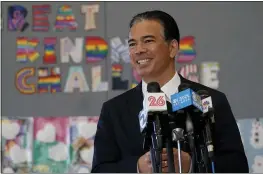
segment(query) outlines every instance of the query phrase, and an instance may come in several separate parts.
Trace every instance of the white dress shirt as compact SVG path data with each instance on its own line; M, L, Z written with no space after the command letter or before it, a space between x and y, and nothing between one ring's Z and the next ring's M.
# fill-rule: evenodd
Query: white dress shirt
M166 100L170 102L171 102L171 95L176 94L174 93L178 93L178 88L181 83L181 81L180 77L177 72L176 72L172 79L166 83L162 88L161 86L161 91L165 93L166 97ZM144 97L147 92L147 86L146 82L142 81L142 89L143 95ZM145 101L145 98L144 99Z

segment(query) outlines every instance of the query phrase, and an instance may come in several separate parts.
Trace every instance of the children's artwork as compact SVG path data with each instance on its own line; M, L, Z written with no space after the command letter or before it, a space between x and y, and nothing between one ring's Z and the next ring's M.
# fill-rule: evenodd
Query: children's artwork
M18 91L22 94L34 94L36 91L36 85L34 84L29 84L28 85L27 80L35 76L35 68L33 67L25 67L21 69L16 73L16 75L15 80L16 78L15 85Z
M61 79L60 68L58 67L51 67L51 70L49 74L49 68L47 67L39 67L38 70L38 92L41 93L48 93L50 88L50 92L53 93L61 92L62 91L61 86Z
M1 158L1 163L2 172L5 173L28 173L31 171L32 165L32 128L33 130L32 123L32 119L30 118L2 118L1 121L2 128L1 135L1 149L2 153Z
M49 4L45 4L43 5L32 5L33 24L32 29L34 31L47 31L49 30L49 26L48 13L52 12L51 11L51 5Z
M43 63L46 64L56 64L57 62L56 51L55 49L57 40L56 37L47 37L45 38L44 39L44 50Z
M252 168L254 174L255 173L262 173L263 171L263 156L256 155L254 159L254 162L251 168Z
M106 59L108 52L108 43L102 38L98 36L87 36L86 39L85 44L86 44L85 48L86 52L86 62L89 63L100 62L102 60Z
M68 28L69 28L70 31L76 31L78 24L75 17L73 13L73 11L70 5L63 5L58 8L57 13L56 19L55 26L56 31L63 31L63 29Z
M96 29L95 14L99 12L99 5L97 4L93 4L95 5L82 5L81 8L81 13L85 14L85 27L84 27L86 31L93 29Z
M39 44L39 39L35 37L31 38L25 37L17 37L16 42L17 46L16 53L16 61L22 63L35 62L40 56L40 54L36 49Z
M195 39L197 39L193 36L186 36L180 39L180 41L179 50L180 48L179 53L179 55L177 60L175 60L179 63L187 63L185 62L191 63L196 57L196 53L195 46L196 42Z
M26 20L26 17L28 13L28 10L24 7L20 5L13 5L8 7L8 30L11 31L18 31L22 32L26 30L29 26L29 24Z
M100 80L102 79L101 74L102 76L102 68L99 64L98 66L94 66L91 68L92 74L92 91L95 92L108 91L108 82Z
M122 77L123 66L120 64L112 64L112 90L127 90L128 88L128 80L122 80L121 75Z
M38 173L63 173L67 172L68 168L69 160L69 121L68 117L36 117L34 120L34 150L33 172Z
M260 120L261 119L255 119L252 123L251 135L250 139L250 143L253 148L258 149L263 149L263 125Z
M61 63L69 63L70 61L70 56L74 63L81 63L81 62L83 58L83 51L84 39L80 37L79 38L75 38L75 41L72 41L69 37L65 37L60 39L60 51Z
M113 64L119 64L123 62L126 63L130 63L129 47L128 40L129 39L125 39L125 40L123 43L120 37L115 37L111 39L110 40L111 56L110 56L112 65Z
M77 87L78 90L79 89L80 92L88 92L90 90L89 87L89 86L85 77L84 71L82 67L83 66L73 66L69 67L69 70L65 86L64 91L64 92L69 93L73 93Z
M68 170L72 173L89 173L91 172L92 162L94 150L94 137L97 129L97 125L99 117L97 116L80 116L78 117L71 117L70 120L70 141L71 145L70 146L71 161L70 170Z

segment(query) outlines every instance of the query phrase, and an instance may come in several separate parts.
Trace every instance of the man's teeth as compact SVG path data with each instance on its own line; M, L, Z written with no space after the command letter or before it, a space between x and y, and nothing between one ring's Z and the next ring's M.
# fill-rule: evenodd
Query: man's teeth
M140 60L136 62L139 64L143 64L149 61L151 59L143 59L145 60Z

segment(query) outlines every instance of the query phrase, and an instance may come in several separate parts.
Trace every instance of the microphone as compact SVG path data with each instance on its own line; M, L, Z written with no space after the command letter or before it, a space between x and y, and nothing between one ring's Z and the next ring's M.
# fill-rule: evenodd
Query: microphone
M211 123L215 123L214 114L214 110L212 102L212 100L211 96L209 96L208 92L205 90L201 90L197 91L197 92L200 96L202 100L203 112L205 115L203 116L206 116L206 112L208 114L207 116L211 119Z
M203 116L205 120L205 124L206 140L207 149L209 154L209 157L212 158L214 154L214 149L210 125L213 123L215 123L214 116L214 111L212 103L212 99L211 96L209 96L207 91L205 90L199 90L197 93L201 96L203 108Z
M186 114L186 130L188 134L188 138L191 151L195 147L194 142L194 137L193 139L194 131L194 127L191 116L190 117L190 112L194 110L197 110L202 112L203 110L202 104L201 97L191 89L189 87L191 86L188 84L181 84L178 89L179 92L171 96L173 110L174 112L178 112Z
M172 104L172 108L173 112L175 112L181 109L188 109L193 107L193 106L202 112L203 112L203 110L201 98L198 94L193 91L193 90L189 88L177 93L173 94L171 97Z
M150 148L152 163L152 165L154 173L161 173L162 171L162 166L161 159L163 144L163 132L162 119L163 121L166 114L167 116L167 107L165 98L165 94L160 90L160 85L156 82L150 82L147 86L147 92L145 95L144 104L143 102L144 108L139 115L140 125L140 129L144 136L143 149L145 150L149 150Z
M185 125L188 141L192 155L192 171L195 171L195 162L198 161L196 151L195 142L194 127L190 113L194 110L202 111L202 106L201 97L197 94L191 89L190 90L190 85L185 83L182 83L178 88L178 93L172 95L171 98L173 111L179 113L183 113L183 114L185 118ZM179 141L177 143L179 146ZM184 138L180 139L183 140L183 139ZM180 156L180 154L177 155Z
M156 82L151 82L147 85L147 89L146 100L145 99L146 104L145 105L148 117L147 120L148 125L149 123L153 125L153 128L157 137L158 149L162 148L162 133L161 135L162 130L160 118L160 115L167 111L167 107L165 98L165 94L162 92L161 92L159 84Z
M149 140L149 137L153 131L154 127L153 126L154 120L155 122L157 118L157 124L156 126L160 128L160 122L157 114L167 111L167 108L165 98L165 94L160 91L160 87L158 83L156 82L152 82L147 85L147 92L145 95L145 99L143 103L143 109L139 114L140 130L144 137L143 149L145 150L149 150L151 142L151 140Z
M211 130L212 132L211 126L214 125L215 121L214 116L214 109L212 103L212 99L208 92L205 90L200 90L196 92L201 96L203 108L203 116L205 123L205 128L204 132L205 136L205 143L207 147L208 157L210 158L211 162L211 169L214 174L215 172L214 163L213 159L214 155L214 148L212 135Z

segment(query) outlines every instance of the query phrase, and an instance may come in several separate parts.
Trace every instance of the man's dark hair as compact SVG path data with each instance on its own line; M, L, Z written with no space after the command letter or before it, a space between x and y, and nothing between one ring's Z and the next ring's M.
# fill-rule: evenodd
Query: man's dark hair
M130 23L130 28L137 22L141 21L142 20L154 20L160 22L164 29L164 36L166 41L170 41L174 39L177 40L177 41L179 45L180 39L180 34L178 26L174 18L170 15L162 11L156 10L152 10L154 11L148 11L141 13L138 14L133 17Z

